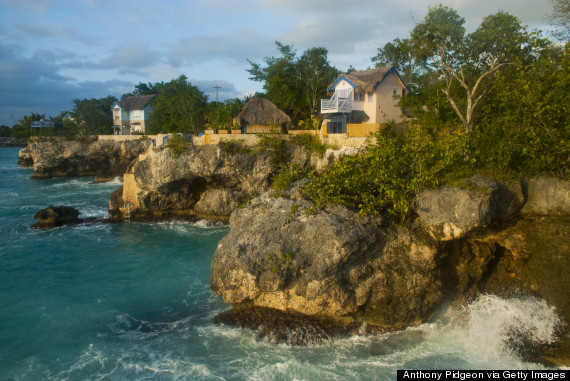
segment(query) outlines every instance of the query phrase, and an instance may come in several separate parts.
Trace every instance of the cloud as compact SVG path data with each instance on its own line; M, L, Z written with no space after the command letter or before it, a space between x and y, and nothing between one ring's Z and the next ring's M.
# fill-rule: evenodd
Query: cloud
M73 78L64 76L59 73L60 67L48 59L50 55L59 55L68 56L70 53L54 51L39 51L32 56L24 55L23 49L16 44L0 44L0 124L12 125L15 119L32 112L45 113L52 116L57 115L60 111L72 108L72 99L93 98L103 97L110 94L120 96L121 92L115 92L120 88L133 88L133 83L121 80L97 81L77 81Z
M199 35L180 39L177 43L170 47L170 52L168 56L168 62L173 66L178 67L184 65L201 65L208 61L217 60L224 61L230 65L246 63L247 58L256 57L262 52L273 48L274 43L273 39L251 30L242 30L236 32L232 35Z
M13 21L13 25L27 37L35 40L40 39L46 39L51 38L55 39L59 38L63 38L80 42L91 45L100 45L103 43L102 38L85 34L79 30L70 27L50 28L44 26L40 24L27 23L20 20Z

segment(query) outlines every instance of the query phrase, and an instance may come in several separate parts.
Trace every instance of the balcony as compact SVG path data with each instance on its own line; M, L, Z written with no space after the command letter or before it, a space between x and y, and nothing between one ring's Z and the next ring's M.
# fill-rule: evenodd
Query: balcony
M349 113L353 110L352 99L352 90L347 91L343 89L343 91L335 91L331 99L321 99L321 114L342 113Z

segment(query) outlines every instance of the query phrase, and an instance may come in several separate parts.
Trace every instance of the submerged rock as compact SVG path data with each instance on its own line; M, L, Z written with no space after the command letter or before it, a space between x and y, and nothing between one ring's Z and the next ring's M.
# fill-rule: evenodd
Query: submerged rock
M57 207L51 206L47 208L42 209L35 214L34 218L38 220L33 226L35 228L50 228L68 224L76 224L82 222L82 220L78 218L80 212L75 209L71 207L66 206L62 206Z

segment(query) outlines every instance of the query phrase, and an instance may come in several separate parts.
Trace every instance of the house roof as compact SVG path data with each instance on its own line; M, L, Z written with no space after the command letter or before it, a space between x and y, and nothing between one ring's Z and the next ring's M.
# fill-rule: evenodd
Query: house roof
M249 102L245 104L241 112L237 116L236 118L239 123L245 122L249 124L256 124L265 125L287 123L291 121L290 117L269 100L264 98L252 98Z
M119 102L117 102L123 109L127 111L134 110L142 110L153 98L154 100L155 95L144 95L142 96L130 96Z
M340 81L345 80L354 88L356 92L368 93L373 91L383 80L387 76L391 73L395 73L404 86L409 90L406 84L402 79L396 69L392 66L385 66L385 67L352 72L353 73L339 75L335 81L328 87L327 91L332 91Z

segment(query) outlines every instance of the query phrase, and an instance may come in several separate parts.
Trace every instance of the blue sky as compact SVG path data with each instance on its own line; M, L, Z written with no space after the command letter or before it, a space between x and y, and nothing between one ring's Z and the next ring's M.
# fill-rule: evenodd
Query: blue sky
M441 3L455 9L465 18L468 31L476 28L484 16L503 10L514 15L531 28L547 29L552 6L550 0L351 0L130 0L0 0L0 124L12 126L19 117L34 112L55 116L61 111L72 109L72 99L95 98L131 92L139 82L167 82L183 74L214 101L215 95L214 85L219 84L219 100L243 96L262 89L262 84L248 80L248 59L262 64L264 57L278 55L274 41L294 45L299 54L309 47L322 46L328 49L330 63L343 71L351 65L357 69L365 69L373 65L370 58L376 54L378 48L397 37L406 38L415 23L421 21L431 5Z

